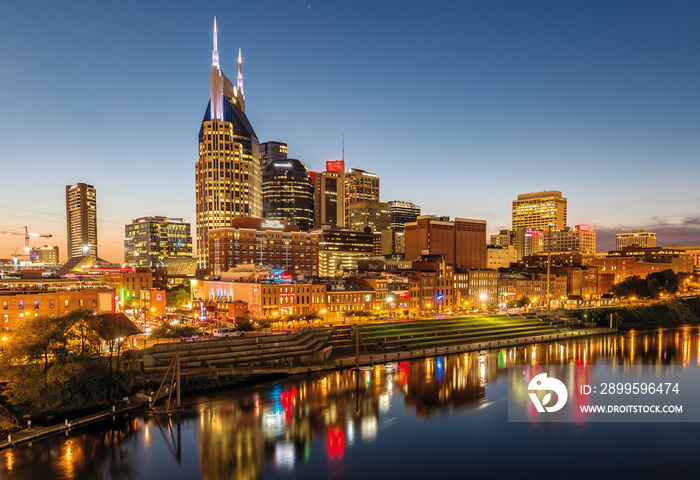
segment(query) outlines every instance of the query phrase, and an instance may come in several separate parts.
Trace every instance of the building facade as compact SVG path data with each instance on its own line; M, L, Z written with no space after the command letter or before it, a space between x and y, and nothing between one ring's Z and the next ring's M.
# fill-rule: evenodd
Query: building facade
M161 264L165 257L192 257L192 239L190 225L181 218L170 218L159 216L149 216L132 220L132 223L125 226L124 250L125 254L125 264L131 267L149 267Z
M199 132L199 159L195 167L196 189L196 227L197 249L200 268L208 268L209 231L216 228L229 227L233 219L241 217L262 217L262 180L258 139L246 115L245 99L243 89L242 62L239 49L237 81L235 85L220 70L216 25L215 21L214 30L214 44L210 85L210 99Z
M274 161L287 159L287 144L285 143L274 141L269 141L267 142L260 143L260 166L261 172L265 172L270 163Z
M32 264L42 264L46 266L52 266L59 265L59 246L52 246L44 245L44 246L32 248L30 252L30 260Z
M9 332L20 326L22 321L28 318L39 316L59 317L78 309L87 309L99 314L106 313L114 313L116 309L115 290L97 282L70 280L49 280L43 279L38 281L24 280L18 280L6 281L0 289L0 305L2 316L2 327L4 332Z
M544 237L543 252L564 252L585 253L592 254L596 253L596 233L591 230L590 226L586 225L578 225L574 227L566 227L562 230L543 231Z
M344 227L346 218L345 207L345 180L344 163L342 160L326 161L326 171L322 172L314 172L312 176L314 187L314 222L315 228L320 228L324 225L328 225L334 227Z
M312 232L291 231L278 221L265 221L261 219L237 219L232 227L211 230L210 255L210 274L218 276L239 265L263 265L293 273L319 275L319 233Z
M272 320L291 315L304 315L315 313L319 315L325 320L340 320L344 315L359 311L374 311L376 304L374 289L360 285L344 285L321 283L288 282L284 283L264 282L193 281L191 285L192 304L198 308L200 317L212 317L223 319L244 315L254 319L265 319Z
M657 245L657 233L647 232L641 229L636 229L629 233L622 233L616 234L616 250L621 250L626 247L655 248Z
M94 258L98 256L96 193L94 186L83 183L66 186L67 237L67 261L74 257L88 255Z
M518 260L544 251L544 232L539 229L521 228L516 230L515 231L515 247Z
M358 231L364 231L365 228L369 228L372 233L378 233L390 227L390 212L388 203L376 202L357 202L347 205L347 224L348 228Z
M381 236L370 233L359 232L346 229L324 227L323 229L315 230L310 233L318 233L319 249L319 266L318 275L323 276L340 276L345 272L357 270L359 261L366 260L381 250Z
M390 222L390 228L394 230L399 230L403 231L405 223L415 222L421 213L421 207L410 202L394 200L389 202Z
M517 253L514 245L507 245L499 246L489 245L487 248L487 268L496 270L500 268L508 268L511 263L517 262Z
M511 245L515 246L515 230L501 229L498 234L494 234L490 236L490 240L489 244L493 246L504 246Z
M359 169L351 169L345 175L345 200L346 216L349 214L348 209L349 205L362 202L380 202L380 184L379 179L375 174Z
M412 261L422 255L444 255L447 262L465 268L486 269L486 221L460 218L450 221L449 217L419 216L416 222L405 224L405 258Z
M700 268L700 245L669 245L664 248L682 251L691 258L693 266L696 271Z
M405 251L405 234L403 229L399 230L390 228L380 231L381 241L381 255L397 255L402 258Z
M263 174L263 216L268 219L285 220L288 225L297 225L301 231L309 231L314 225L314 186L307 168L298 160L292 159L272 160Z
M512 229L539 229L546 230L551 223L552 230L563 230L567 222L567 199L562 196L562 191L544 191L518 195L518 198L512 202Z

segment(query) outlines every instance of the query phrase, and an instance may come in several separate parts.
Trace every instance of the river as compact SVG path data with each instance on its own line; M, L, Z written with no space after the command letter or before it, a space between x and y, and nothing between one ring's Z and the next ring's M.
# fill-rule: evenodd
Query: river
M249 388L200 393L186 396L187 410L170 418L135 412L0 452L0 479L213 479L410 479L538 477L568 478L667 478L695 473L699 467L700 423L614 423L558 424L509 423L507 415L508 365L583 364L651 364L700 366L700 337L698 326L579 339L381 365L356 373L349 370L297 377Z

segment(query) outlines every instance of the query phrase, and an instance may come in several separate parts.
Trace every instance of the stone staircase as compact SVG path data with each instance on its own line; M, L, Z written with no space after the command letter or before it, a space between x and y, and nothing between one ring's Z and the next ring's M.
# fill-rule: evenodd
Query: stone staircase
M180 354L181 371L194 370L210 367L227 368L288 365L304 365L324 363L329 359L332 348L328 343L331 328L317 328L284 334L266 335L254 335L231 338L215 338L188 342L161 344L150 347L141 352L143 373L149 374L165 372L176 353Z
M473 343L516 339L522 337L561 334L563 330L537 319L529 319L518 316L486 318L459 318L447 320L439 320L363 325L358 327L364 343L360 348L361 353L386 353L413 349L430 348ZM335 354L354 355L356 347L353 327L348 326L335 330L329 341Z

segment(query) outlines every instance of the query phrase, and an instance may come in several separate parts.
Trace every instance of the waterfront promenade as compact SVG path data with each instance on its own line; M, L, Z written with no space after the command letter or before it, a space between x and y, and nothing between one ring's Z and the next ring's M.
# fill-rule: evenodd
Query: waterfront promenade
M144 350L140 354L151 357L151 370L144 369L149 379L160 379L171 358L178 352L184 367L181 373L184 378L202 377L215 379L222 376L238 375L244 377L279 375L296 375L429 357L514 347L538 343L562 341L591 336L606 335L615 331L605 328L572 328L568 326L555 326L541 320L518 317L471 317L467 318L410 322L313 328L301 331L282 334L159 344ZM111 406L104 410L52 426L26 428L0 439L0 450L47 436L62 433L74 428L130 411L148 408L148 397L142 393L130 397L129 402ZM361 344L359 356L355 353Z

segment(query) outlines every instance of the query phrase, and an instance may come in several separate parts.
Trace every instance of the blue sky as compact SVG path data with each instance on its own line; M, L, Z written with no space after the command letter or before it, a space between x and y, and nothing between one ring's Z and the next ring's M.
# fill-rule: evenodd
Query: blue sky
M420 205L424 213L486 219L489 233L510 225L511 202L520 193L556 188L568 198L569 224L590 223L599 233L599 250L610 249L613 232L642 227L659 233L659 243L700 243L699 196L695 188L700 148L700 35L698 2L591 1L579 2L544 1L432 2L390 1L262 1L250 2L39 2L5 4L0 21L0 155L1 159L0 230L19 230L25 224L35 231L50 233L65 255L65 185L83 181L97 187L100 257L123 261L123 225L146 214L182 217L194 224L194 166L197 156L197 132L208 100L213 16L218 16L221 68L233 79L239 46L243 52L247 113L261 141L287 141L290 156L302 160L311 170L322 170L325 160L339 158L344 131L346 166L370 170L380 175L382 200L408 200ZM0 238L0 259L22 247L21 236Z

